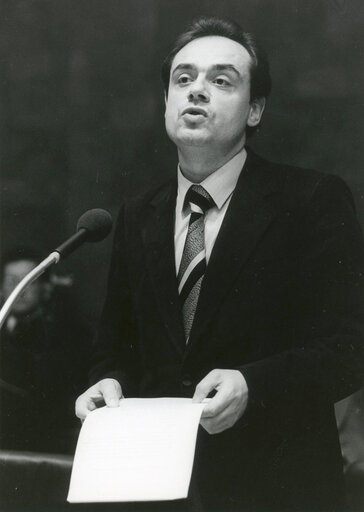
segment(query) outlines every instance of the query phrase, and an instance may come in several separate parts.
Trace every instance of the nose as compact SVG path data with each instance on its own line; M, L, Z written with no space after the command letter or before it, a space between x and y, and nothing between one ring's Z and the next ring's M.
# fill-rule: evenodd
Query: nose
M190 87L189 90L188 97L189 101L194 102L202 102L204 103L209 102L210 97L204 81L200 80L195 80L197 81L192 82Z

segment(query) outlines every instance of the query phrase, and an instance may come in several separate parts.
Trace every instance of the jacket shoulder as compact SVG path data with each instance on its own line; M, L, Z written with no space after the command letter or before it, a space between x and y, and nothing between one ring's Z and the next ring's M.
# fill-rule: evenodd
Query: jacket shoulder
M276 180L284 191L300 204L308 202L315 196L324 194L344 196L348 200L353 203L351 191L343 179L339 176L309 168L294 166L270 161L253 153L251 153L251 160L257 168L262 169Z

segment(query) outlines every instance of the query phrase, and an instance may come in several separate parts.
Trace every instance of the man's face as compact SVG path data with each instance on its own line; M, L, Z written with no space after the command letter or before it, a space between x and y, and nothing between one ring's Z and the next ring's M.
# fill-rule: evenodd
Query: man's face
M17 285L36 265L33 261L27 260L20 260L16 261L10 262L4 266L2 293L5 299L6 300ZM41 285L38 280L27 287L23 293L14 304L12 310L13 314L25 314L35 310L39 307L41 298Z
M168 135L180 149L189 146L201 147L210 145L226 154L235 147L242 147L245 141L246 125L253 126L259 123L264 106L250 102L250 71L251 57L242 45L225 37L209 36L194 40L181 49L176 55L172 63L168 96L166 100L165 122Z

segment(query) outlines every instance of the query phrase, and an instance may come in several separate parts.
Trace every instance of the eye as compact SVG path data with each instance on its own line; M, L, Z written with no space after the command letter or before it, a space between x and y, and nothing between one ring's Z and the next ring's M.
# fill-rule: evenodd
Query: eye
M221 87L223 87L230 86L231 84L229 80L225 77L218 76L220 77L216 77L213 81L215 84Z
M178 77L177 82L178 84L183 85L190 83L192 80L191 76L185 73L183 74L182 74Z

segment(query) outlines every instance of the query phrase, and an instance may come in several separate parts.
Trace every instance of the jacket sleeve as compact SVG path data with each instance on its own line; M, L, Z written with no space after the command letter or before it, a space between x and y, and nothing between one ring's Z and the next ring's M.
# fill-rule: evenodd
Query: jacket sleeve
M361 231L357 221L351 193L341 179L333 176L324 176L316 185L303 212L302 246L297 273L297 294L306 299L300 303L303 308L304 327L296 331L305 334L304 339L298 339L295 347L275 355L239 367L248 384L250 405L262 408L290 407L310 401L334 403L357 389L362 382L363 368L363 326L364 312L363 289L363 243Z
M89 378L91 385L104 378L114 378L120 382L124 396L132 395L137 392L138 380L138 361L136 348L137 330L128 273L128 246L126 242L125 217L125 203L120 209L115 230L108 281L106 298L103 309L99 326L94 343L91 367Z

